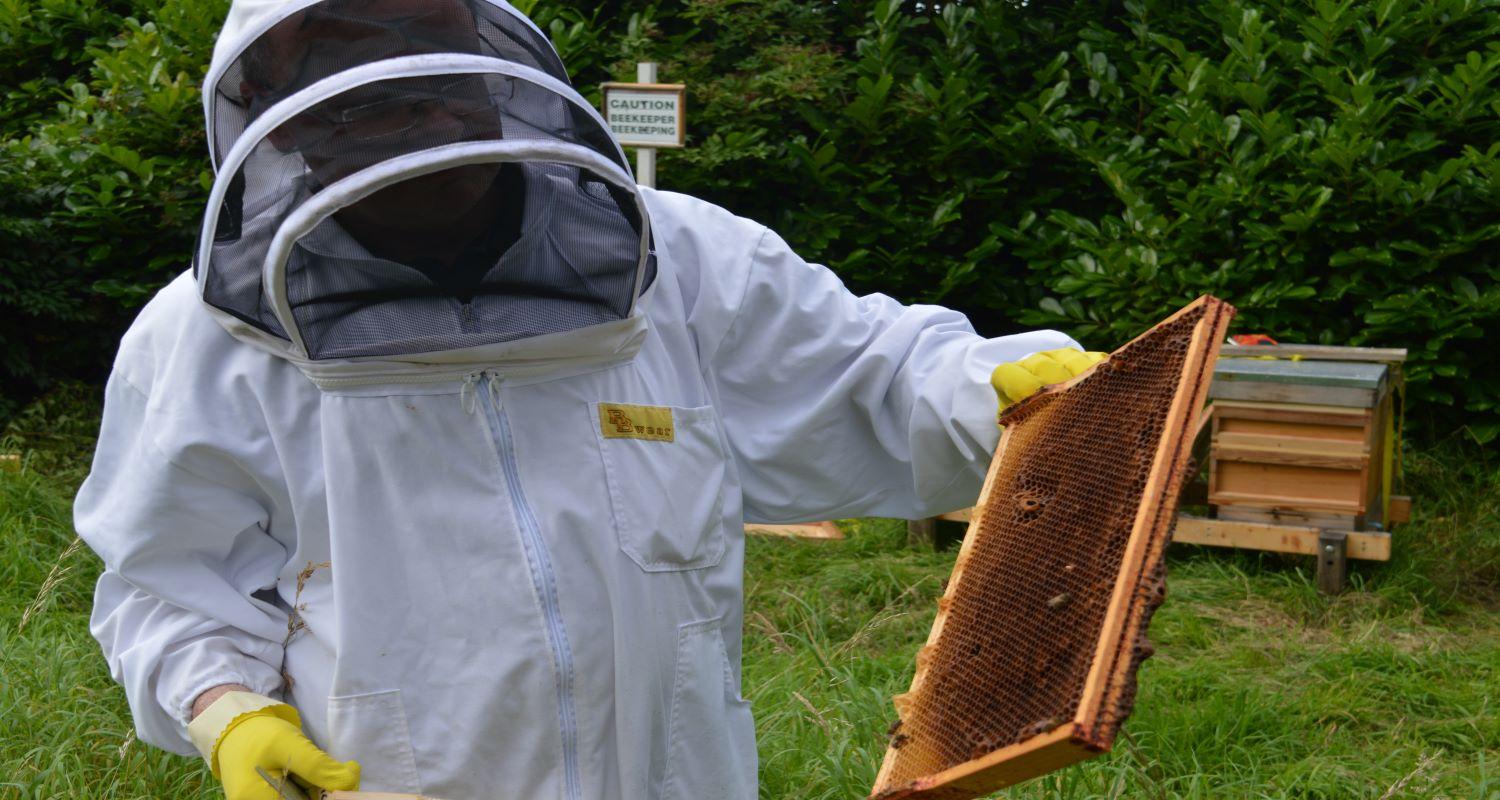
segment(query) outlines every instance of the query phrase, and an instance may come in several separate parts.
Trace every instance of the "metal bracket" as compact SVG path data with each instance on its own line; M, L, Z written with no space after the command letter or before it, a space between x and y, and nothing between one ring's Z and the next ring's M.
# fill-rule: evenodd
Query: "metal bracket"
M1324 594L1338 594L1343 590L1346 578L1346 566L1347 532L1320 530L1318 542L1318 562L1316 576L1318 588Z

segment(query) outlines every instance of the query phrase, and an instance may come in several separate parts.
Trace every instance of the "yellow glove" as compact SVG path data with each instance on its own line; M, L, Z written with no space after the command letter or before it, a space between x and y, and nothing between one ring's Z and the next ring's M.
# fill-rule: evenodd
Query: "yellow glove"
M221 780L227 800L280 800L280 794L257 770L261 770L275 780L295 780L303 786L333 791L358 789L361 768L356 761L338 762L311 742L301 731L299 714L291 706L248 692L229 692L215 701L189 725L189 733L209 763L212 773Z
M1005 363L996 367L991 376L991 382L997 394L1001 410L1018 402L1036 392L1046 385L1062 383L1087 371L1107 356L1101 352L1087 352L1071 348L1064 348L1039 352L1018 361Z

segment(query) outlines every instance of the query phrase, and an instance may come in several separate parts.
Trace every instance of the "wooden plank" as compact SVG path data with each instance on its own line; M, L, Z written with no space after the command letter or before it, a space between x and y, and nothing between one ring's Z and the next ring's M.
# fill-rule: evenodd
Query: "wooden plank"
M1203 409L1200 412L1196 422L1193 426L1190 438L1195 443L1209 425L1213 419L1214 411L1213 405L1209 404Z
M1300 466L1357 471L1362 470L1369 459L1363 455L1336 455L1289 448L1252 448L1222 447L1215 450L1215 457L1222 461L1229 461Z
M935 518L924 518L907 521L907 546L912 549L925 550L935 550L937 546L937 526Z
M1312 424L1345 425L1363 428L1372 416L1370 408L1360 408L1299 403L1266 403L1253 401L1220 399L1215 401L1216 415L1220 418L1254 419Z
M1306 555L1318 555L1319 528L1200 518L1186 515L1179 517L1172 541L1179 543L1238 548ZM1390 534L1382 532L1344 531L1347 535L1347 558L1388 562L1391 553Z
M974 508L970 508L962 509L938 515L937 519L945 521L961 522L966 523L971 521L974 515Z
M744 529L746 534L776 536L792 538L823 540L840 540L845 538L842 532L835 523L828 521L821 522L794 524L745 524Z
M1056 730L995 751L980 758L918 780L904 790L882 794L879 800L895 800L940 786L965 791L987 793L1010 786L1099 754L1073 741L1074 725L1064 725ZM877 778L876 786L884 785L883 778Z
M1184 476L1174 474L1174 447L1185 460L1193 443L1184 435L1211 391L1212 371L1228 322L1228 317L1205 318L1198 324L1208 329L1208 335L1195 335L1184 359L1184 368L1172 403L1165 417L1165 425L1135 519L1101 630L1099 641L1074 721L1078 724L1091 727L1105 703L1121 688L1113 683L1119 677L1113 668L1114 656L1124 642L1130 596L1140 581L1140 569L1144 563L1151 530L1166 483ZM1206 375L1192 368L1196 364L1206 365ZM1169 319L1165 324L1185 313L1186 309Z
M1356 444L1358 450L1364 450L1365 428L1361 425L1328 425L1328 423L1284 422L1262 419L1238 419L1230 417L1220 421L1220 437L1227 435L1250 437L1278 438L1278 440L1311 441L1318 443L1337 441Z
M1251 432L1223 431L1214 440L1214 444L1222 448L1272 450L1303 453L1313 455L1367 457L1370 452L1368 442L1343 438L1320 438L1308 436L1289 436ZM1332 428L1328 430L1350 430L1359 434L1359 429Z
M1222 460L1218 464L1215 484L1210 487L1210 501L1214 503L1244 502L1303 508L1362 511L1364 485L1359 470Z
M1277 358L1288 358L1299 356L1305 359L1339 361L1388 363L1403 363L1409 352L1404 348L1376 348L1303 344L1247 345L1225 344L1221 351L1221 358L1262 358L1266 356Z
M1354 501L1327 500L1313 497L1293 497L1277 495L1217 492L1210 495L1210 503L1214 505L1246 505L1267 508L1341 512L1351 514L1359 514L1360 510L1359 504ZM1358 481L1358 475L1354 474L1354 480Z
M342 791L328 792L321 792L321 800L436 800L427 796L422 795L376 792L350 791Z
M1216 516L1220 519L1326 529L1355 530L1355 515L1352 511L1343 513L1328 511L1259 507L1235 505L1222 505L1215 508Z
M1409 522L1411 517L1412 501L1411 496L1397 495L1392 495L1389 502L1389 518L1385 521L1389 524L1399 524Z
M1326 405L1356 408L1370 408L1374 403L1377 390L1357 388L1246 381L1215 381L1209 395L1216 400L1241 400L1280 403Z

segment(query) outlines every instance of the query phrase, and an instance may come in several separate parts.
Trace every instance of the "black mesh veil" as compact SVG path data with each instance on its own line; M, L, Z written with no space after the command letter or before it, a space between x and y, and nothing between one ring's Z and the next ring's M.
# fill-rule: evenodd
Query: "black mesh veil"
M323 78L360 65L394 57L431 53L484 55L531 67L565 84L570 80L552 45L532 23L509 6L481 0L325 0L313 3L288 3L292 10L252 37L220 70L208 76L210 145L216 167L248 123L277 102Z
M648 249L649 234L623 154L598 115L565 83L542 69L486 54L401 52L389 57L354 47L355 55L310 77L305 66L281 65L295 85L261 108L252 100L236 135L216 137L226 143L197 263L205 301L272 336L289 340L313 360L402 355L461 349L571 330L625 318L655 268ZM500 39L529 60L556 60L549 47L520 35ZM467 35L464 15L448 29L418 28L426 39ZM493 29L535 32L504 14ZM323 4L347 14L350 7L380 4L336 0ZM317 20L316 7L297 13ZM381 40L396 48L401 36ZM454 3L473 12L479 4Z

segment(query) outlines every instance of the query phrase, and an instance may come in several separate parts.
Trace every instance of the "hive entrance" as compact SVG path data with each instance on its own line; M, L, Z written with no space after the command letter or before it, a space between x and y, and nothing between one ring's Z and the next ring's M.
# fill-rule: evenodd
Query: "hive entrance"
M1005 429L928 642L920 651L911 691L896 699L899 716L874 792L875 798L969 798L1107 751L1133 703L1136 669L1150 651L1144 635L1151 614L1165 597L1164 555L1189 457L1190 439L1233 308L1206 296L1123 347L1085 376L1027 399L1002 415Z

